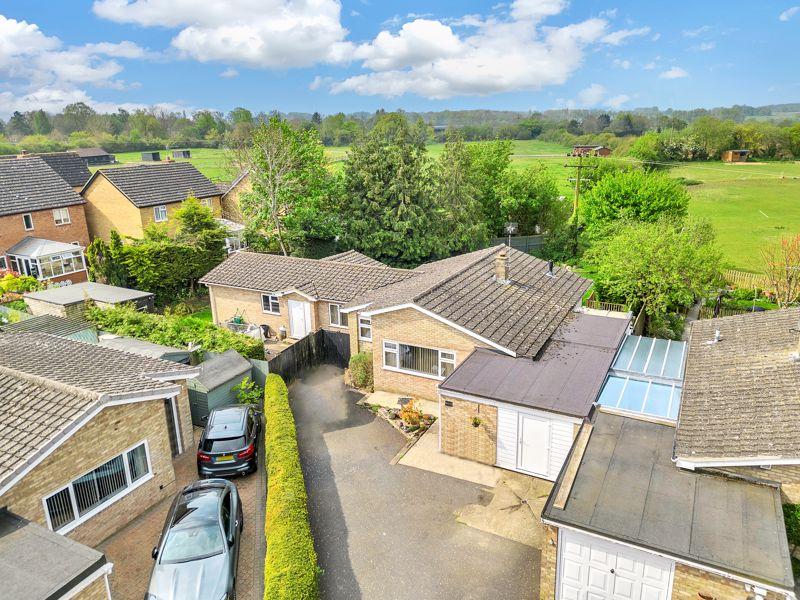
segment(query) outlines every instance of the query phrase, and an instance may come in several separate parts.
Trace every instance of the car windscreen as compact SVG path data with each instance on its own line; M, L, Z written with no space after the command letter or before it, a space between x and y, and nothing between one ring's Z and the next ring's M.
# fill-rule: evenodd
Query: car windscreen
M205 439L203 445L203 450L206 452L220 453L218 452L231 452L241 450L247 446L244 436L238 436L240 437L217 439Z
M224 549L224 540L220 524L213 520L205 520L203 521L171 529L168 534L162 551L161 558L161 563L175 563L196 560L221 553Z

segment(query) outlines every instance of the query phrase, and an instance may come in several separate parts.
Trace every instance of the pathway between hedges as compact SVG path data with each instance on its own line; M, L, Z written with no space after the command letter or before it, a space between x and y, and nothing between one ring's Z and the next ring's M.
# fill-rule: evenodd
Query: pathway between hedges
M323 598L348 600L413 599L441 598L445 599L532 598L538 595L539 552L530 547L456 523L455 513L465 505L489 502L490 496L477 485L406 466L388 464L406 441L395 429L369 411L354 404L359 396L343 388L341 369L325 366L314 369L290 385L290 398L297 425L299 447L308 492L312 530L323 573L321 579Z

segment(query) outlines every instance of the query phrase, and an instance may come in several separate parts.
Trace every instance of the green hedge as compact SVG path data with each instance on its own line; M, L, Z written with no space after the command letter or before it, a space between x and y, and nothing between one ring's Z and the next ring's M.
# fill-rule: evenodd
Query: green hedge
M350 376L354 386L360 389L372 390L373 386L373 357L371 352L361 352L351 356L349 363Z
M307 498L297 445L294 419L289 405L287 388L282 378L276 374L269 374L266 379L264 402L266 463L268 476L265 530L267 550L265 564L265 600L315 600L319 598L317 559L310 528L307 505Z

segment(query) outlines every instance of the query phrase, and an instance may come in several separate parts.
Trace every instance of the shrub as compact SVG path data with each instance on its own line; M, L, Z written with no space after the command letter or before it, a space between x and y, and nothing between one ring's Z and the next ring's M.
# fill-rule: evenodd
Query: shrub
M423 414L421 410L417 408L415 399L411 399L400 409L399 414L400 418L408 425L412 426L419 425L423 417Z
M360 389L372 390L373 386L373 357L371 352L360 352L350 357L349 366L350 374L353 385Z
M254 405L258 405L263 395L263 390L249 376L244 378L241 382L232 388L237 395L237 398L240 404Z
M0 272L0 274L5 273L0 279L0 295L10 292L15 293L22 293L41 290L45 286L35 278L30 276L16 274L10 271Z
M317 557L314 548L308 515L306 490L298 452L294 419L289 405L287 388L282 378L276 374L268 374L264 394L265 442L267 477L267 495L265 528L266 546L264 599L273 600L314 600L319 598Z

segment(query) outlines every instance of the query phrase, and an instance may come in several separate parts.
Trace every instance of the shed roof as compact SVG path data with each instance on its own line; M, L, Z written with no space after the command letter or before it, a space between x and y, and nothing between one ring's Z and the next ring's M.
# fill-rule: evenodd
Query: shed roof
M120 336L104 336L99 339L99 345L103 347L128 352L147 357L159 359L172 355L188 355L190 350L153 343L148 341L130 337Z
M779 489L775 487L723 476L679 469L671 462L674 427L606 413L601 410L596 413L590 438L582 456L570 456L580 462L564 509L555 508L554 501L564 481L563 469L544 507L542 518L644 548L792 591L794 586Z
M628 319L571 313L553 335L539 358L535 360L526 357L516 358L486 349L477 349L439 386L442 392L452 391L583 418L588 414L628 326Z
M800 420L800 363L795 358L800 340L800 308L785 309L695 321L691 328L674 455L687 460L761 458L800 458L800 437L797 433L797 424ZM713 343L716 330L720 332L719 342Z
M154 164L136 164L107 168L98 170L85 186L88 187L95 178L102 175L110 182L136 206L140 208L185 201L189 196L203 198L221 195L216 185L201 173L190 162L165 162Z
M76 152L71 151L69 152L57 152L33 154L33 156L38 156L43 160L60 176L65 180L68 185L74 188L83 186L89 179L91 175L85 160Z
M73 190L67 182L40 157L36 156L10 157L0 157L0 216L85 204L85 200Z
M206 360L199 365L200 371L198 376L194 381L195 384L200 384L208 390L212 390L236 377L251 371L252 366L248 360L240 355L236 350L230 349L221 354L218 354Z
M81 158L87 158L101 156L107 156L110 154L103 149L98 147L93 147L89 148L76 148L75 151Z
M102 553L21 517L2 507L0 511L0 576L5 597L20 600L54 600L60 598L106 564L106 558Z
M83 302L88 298L95 301L110 304L116 304L134 301L153 296L152 293L94 282L81 282L70 285L50 288L40 291L24 293L24 297L64 306Z

